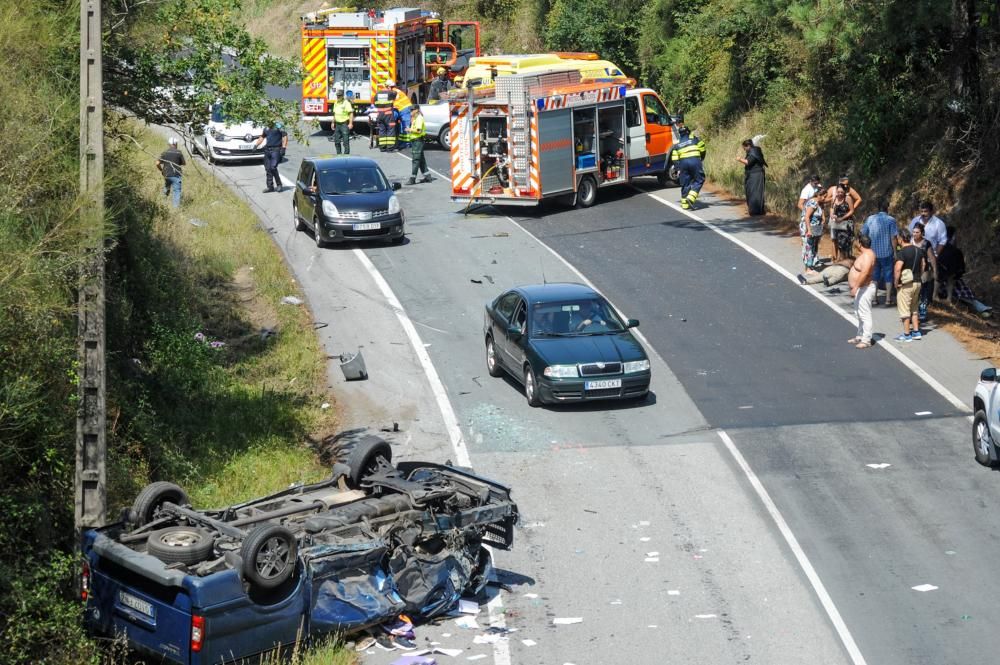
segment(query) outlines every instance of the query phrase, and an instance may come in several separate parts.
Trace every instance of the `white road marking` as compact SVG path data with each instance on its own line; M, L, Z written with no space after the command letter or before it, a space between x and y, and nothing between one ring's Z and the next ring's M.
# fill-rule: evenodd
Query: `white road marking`
M932 411L918 411L920 412L915 412L914 415L919 416L927 416L932 415Z
M717 430L720 438L745 475L785 540L813 588L820 602L832 623L845 649L848 653L854 665L867 665L865 660L844 621L807 556L765 488L725 430Z
M796 276L770 258L724 230L656 194L635 188L657 201L696 221L737 245L785 277L796 286L800 286ZM969 413L969 407L960 399L911 359L890 344L879 341L878 345L892 355L954 406L964 413ZM815 289L806 289L807 292L846 320L857 326L857 318L846 312L839 306Z
M449 400L444 386L413 323L390 287L379 271L360 248L356 248L352 251L369 274L394 312L423 368L440 411L451 442L457 466L472 467L471 459L455 412ZM502 609L502 602L499 592L487 604L489 622L493 627L506 628L505 619ZM494 643L493 648L495 665L511 665L509 643L505 640Z

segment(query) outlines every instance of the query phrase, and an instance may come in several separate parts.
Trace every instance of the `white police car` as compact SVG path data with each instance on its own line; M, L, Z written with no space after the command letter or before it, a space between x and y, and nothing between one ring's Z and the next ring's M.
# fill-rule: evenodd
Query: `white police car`
M209 120L201 132L195 134L193 138L194 151L201 154L211 163L263 159L263 144L259 147L254 147L254 142L261 136L263 128L251 122L235 122L223 115L221 104L217 103L211 106Z
M974 412L973 433L973 442L976 461L986 466L1000 466L1000 456L997 446L1000 441L1000 383L997 369L992 367L983 370L974 391L973 408Z

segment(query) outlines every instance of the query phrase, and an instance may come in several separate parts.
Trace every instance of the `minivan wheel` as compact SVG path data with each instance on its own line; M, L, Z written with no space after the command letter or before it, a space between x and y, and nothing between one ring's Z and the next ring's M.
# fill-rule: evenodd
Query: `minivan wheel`
M211 533L198 527L178 526L156 531L150 534L147 540L147 553L165 563L180 563L188 565L206 560L213 553L214 539Z
M586 208L590 207L595 203L597 195L597 186L595 180L589 174L581 178L577 191L576 204L578 208Z
M314 240L317 248L322 249L326 247L327 245L326 241L323 240L321 233L321 228L320 223L317 216L314 215L312 223L313 227Z
M304 231L306 227L299 214L297 204L293 202L293 217L294 227L295 231Z
M368 476L376 472L381 468L382 464L391 465L392 451L390 444L385 440L373 435L367 435L356 443L349 453L345 462L349 469L349 486L354 489L359 489L363 480Z
M253 586L262 589L274 589L290 578L295 569L298 543L293 533L286 528L276 524L263 524L253 529L245 539L241 548L242 570L244 578Z
M976 461L981 465L989 467L994 466L991 456L992 450L994 444L991 437L986 414L983 410L979 410L975 413L973 425L973 442L975 457Z
M525 365L524 376L525 396L530 407L537 407L541 405L541 401L535 376L533 371L530 365Z
M136 497L132 505L129 515L129 522L136 527L144 526L155 518L155 514L165 502L170 502L176 505L188 505L190 501L185 491L177 485L169 482L159 481L145 486Z
M497 359L495 345L492 337L487 337L486 342L486 360L488 372L491 377L500 377L502 374L502 370Z

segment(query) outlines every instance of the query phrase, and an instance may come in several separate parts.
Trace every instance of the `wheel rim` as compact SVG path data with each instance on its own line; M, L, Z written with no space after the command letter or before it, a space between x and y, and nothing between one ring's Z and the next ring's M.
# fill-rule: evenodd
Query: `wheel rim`
M297 204L293 203L293 228L298 228L299 222L299 218L298 213Z
M531 370L527 368L525 375L525 385L526 395L529 401L534 399L534 395L535 389L533 376Z
M487 359L488 369L492 370L496 367L495 349L492 340L488 340L487 343Z
M317 247L321 246L323 242L321 236L320 225L318 219L314 217L313 221L313 225L314 237Z
M595 189L593 183L589 178L585 178L582 184L582 199L585 205L588 205L593 200L595 193Z
M450 132L449 128L444 128L441 132L439 142L445 150L450 150Z
M273 579L279 576L287 567L289 563L289 546L282 537L272 537L266 541L259 551L255 563L256 572L264 579Z
M990 455L990 440L988 431L985 422L980 421L977 425L976 430L976 444L977 450L984 459L988 459Z
M200 537L198 533L189 531L174 531L160 536L160 542L167 547L176 548L187 548L192 546L199 541Z

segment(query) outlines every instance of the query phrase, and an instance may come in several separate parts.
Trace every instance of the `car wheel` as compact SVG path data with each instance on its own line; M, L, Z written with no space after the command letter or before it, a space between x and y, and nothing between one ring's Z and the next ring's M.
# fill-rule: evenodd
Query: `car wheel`
M178 526L155 531L149 535L147 542L147 553L165 563L180 563L189 565L206 560L213 553L214 539L212 534L204 529L186 526Z
M294 227L295 231L304 231L306 227L299 214L297 204L293 202L293 219Z
M389 443L377 436L366 436L355 445L347 456L346 463L349 468L349 486L356 489L360 487L363 479L379 470L383 463L390 466L392 458L392 451Z
M525 396L530 407L537 407L541 405L541 401L536 379L533 371L530 365L525 365L524 376Z
M446 125L439 130L438 138L438 142L441 147L446 151L450 151L451 147L450 138L450 125Z
M274 589L290 578L295 569L298 543L293 533L283 526L272 524L264 524L253 529L245 539L241 548L242 570L243 576L251 585L261 589Z
M403 243L405 239L405 234L394 238L392 238L390 242L393 244L399 245L403 244Z
M587 208L592 206L596 200L597 194L597 186L593 177L587 175L582 177L578 186L576 200L576 204L578 208Z
M175 484L163 481L159 481L148 485L140 491L133 503L129 515L129 521L133 526L138 527L146 525L154 519L156 513L165 502L169 502L179 505L185 505L190 503L189 497L184 490Z
M975 413L973 425L973 442L975 458L978 463L987 467L991 467L995 465L992 458L994 452L993 448L994 444L991 437L986 413L983 410L979 410Z
M326 241L323 240L320 229L320 223L317 216L314 215L312 222L314 238L315 243L317 248L322 249L326 247L327 245Z
M488 336L486 339L486 360L488 372L491 377L500 377L502 374L502 369L500 366L496 353L495 345L492 337Z

